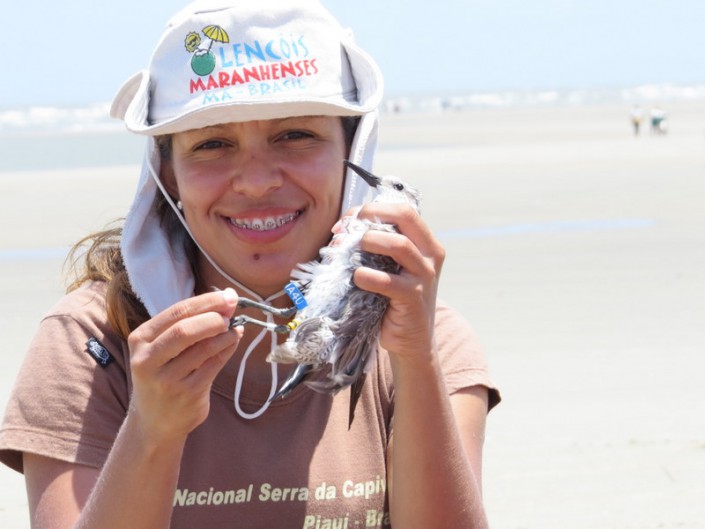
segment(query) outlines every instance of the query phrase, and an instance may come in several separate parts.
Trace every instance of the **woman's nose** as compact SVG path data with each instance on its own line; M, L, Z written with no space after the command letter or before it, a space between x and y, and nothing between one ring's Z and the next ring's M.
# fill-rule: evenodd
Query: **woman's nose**
M276 163L272 161L271 157L261 153L250 154L239 159L232 178L232 187L238 193L254 197L261 197L281 186L283 182L283 175L281 170Z

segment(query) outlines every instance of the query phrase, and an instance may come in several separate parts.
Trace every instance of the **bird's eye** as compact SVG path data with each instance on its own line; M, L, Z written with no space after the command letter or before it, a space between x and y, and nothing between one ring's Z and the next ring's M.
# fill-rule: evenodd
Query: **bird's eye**
M403 191L404 189L404 185L400 183L395 183L394 185L393 183L393 188L398 191Z

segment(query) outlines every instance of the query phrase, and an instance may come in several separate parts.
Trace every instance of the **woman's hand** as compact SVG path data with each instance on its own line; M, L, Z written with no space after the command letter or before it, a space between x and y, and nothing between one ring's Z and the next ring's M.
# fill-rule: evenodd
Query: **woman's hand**
M156 441L182 439L206 419L209 413L210 389L214 378L233 354L242 335L242 328L229 330L229 320L237 305L237 295L232 288L221 291L204 294L177 303L143 324L130 334L128 341L131 357L131 366L134 389L128 416L136 417L147 438Z
M361 248L365 251L391 257L402 267L399 275L366 268L358 268L354 275L354 282L360 288L386 296L391 300L381 327L380 343L396 360L429 361L433 350L433 330L437 290L442 266L445 258L445 250L435 238L427 225L413 208L405 204L387 204L372 202L361 208L358 214L358 218L395 225L400 233L392 233L375 230L367 231L361 241Z

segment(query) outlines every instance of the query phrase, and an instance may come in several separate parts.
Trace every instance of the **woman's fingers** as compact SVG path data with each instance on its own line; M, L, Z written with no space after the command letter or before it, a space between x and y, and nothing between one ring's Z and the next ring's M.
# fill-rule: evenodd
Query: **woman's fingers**
M229 319L237 306L237 294L231 288L222 291L212 292L184 300L168 308L143 324L131 334L128 340L131 350L135 352L133 345L141 344L140 350L149 343L150 354L148 358L140 359L155 366L164 365L180 355L182 351L207 338L214 337L227 331Z
M216 312L228 318L236 308L238 299L237 294L233 289L229 288L224 290L211 292L183 300L164 310L140 326L141 332L145 340L152 341L162 334L166 329L178 322L206 312Z
M445 250L435 237L430 228L416 210L407 204L383 203L372 202L364 206L358 213L358 217L375 223L388 224L394 225L399 233L407 237L418 249L422 255L432 258L436 261L440 259L439 264L442 264L445 254Z

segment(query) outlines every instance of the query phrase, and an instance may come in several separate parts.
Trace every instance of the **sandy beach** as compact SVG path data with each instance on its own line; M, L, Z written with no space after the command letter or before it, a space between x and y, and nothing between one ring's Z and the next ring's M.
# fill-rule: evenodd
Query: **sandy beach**
M383 116L377 171L405 177L424 192L423 213L448 251L440 295L463 313L477 331L504 399L488 419L484 476L486 506L493 529L705 529L705 269L705 102L662 105L668 113L669 133L653 136L645 125L637 138L632 133L627 105L466 110L445 113ZM3 409L24 351L42 314L63 294L61 266L69 244L126 212L138 174L139 152L120 167L0 172L0 209L4 226L0 237L0 327L4 341L0 357L0 405ZM22 477L6 468L0 468L0 528L27 529L29 525Z

